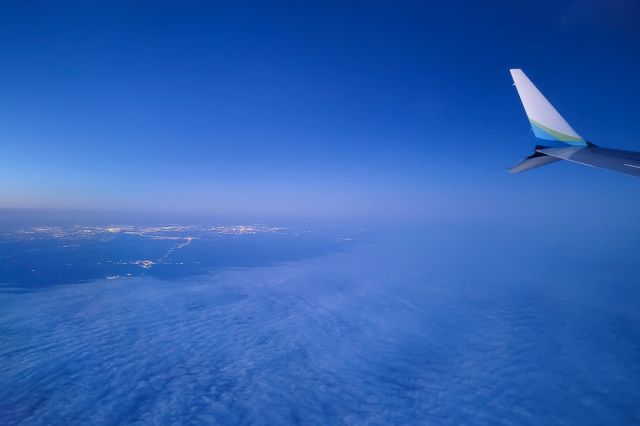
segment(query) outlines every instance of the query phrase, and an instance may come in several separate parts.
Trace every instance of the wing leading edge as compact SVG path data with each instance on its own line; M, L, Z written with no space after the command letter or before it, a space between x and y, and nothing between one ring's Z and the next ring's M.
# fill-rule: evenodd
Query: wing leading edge
M600 147L588 142L579 135L573 129L519 68L510 71L519 95L532 127L535 137L561 146L551 147L537 145L534 153L513 167L508 171L515 173L533 169L562 160L569 161L593 167L601 168L633 176L640 177L640 153Z

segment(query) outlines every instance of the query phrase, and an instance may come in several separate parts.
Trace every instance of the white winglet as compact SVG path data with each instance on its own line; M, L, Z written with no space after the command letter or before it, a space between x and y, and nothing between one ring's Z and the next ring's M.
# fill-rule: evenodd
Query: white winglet
M528 78L521 69L511 69L510 72L522 103L533 129L535 136L540 139L558 141L574 145L587 145L586 141L573 129Z

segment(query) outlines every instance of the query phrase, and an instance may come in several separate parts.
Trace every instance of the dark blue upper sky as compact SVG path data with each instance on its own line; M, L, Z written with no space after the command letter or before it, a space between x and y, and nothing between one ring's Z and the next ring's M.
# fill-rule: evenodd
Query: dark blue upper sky
M520 175L508 175L504 169L528 154L535 143L507 69L521 67L581 135L604 146L640 150L637 128L640 118L640 7L634 0L555 2L243 2L4 2L0 8L0 138L0 206L144 209L226 213L352 215L451 215L461 212L492 215L501 205L520 210L572 215L609 206L612 220L621 214L630 221L640 213L639 183L634 178L563 163Z

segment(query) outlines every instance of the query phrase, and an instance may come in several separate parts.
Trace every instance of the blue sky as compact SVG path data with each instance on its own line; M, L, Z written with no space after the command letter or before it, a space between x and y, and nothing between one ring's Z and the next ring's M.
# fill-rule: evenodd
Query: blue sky
M1 206L161 210L178 212L352 216L366 215L397 216L505 215L525 210L534 215L579 215L585 212L630 221L640 213L637 179L564 163L512 177L504 170L528 154L535 143L507 69L521 67L579 133L597 144L640 151L637 124L640 120L640 8L633 0L563 2L347 2L211 2L4 2L0 8L0 49L4 54L0 70Z

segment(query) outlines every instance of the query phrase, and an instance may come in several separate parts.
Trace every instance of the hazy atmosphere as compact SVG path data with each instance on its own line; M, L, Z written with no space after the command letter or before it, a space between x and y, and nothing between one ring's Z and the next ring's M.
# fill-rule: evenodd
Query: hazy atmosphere
M0 7L0 147L0 423L10 425L89 424L226 424L631 425L640 423L640 181L636 178L564 161L518 175L506 172L538 145L508 70L520 67L578 133L596 145L640 151L640 8L633 0L555 2L186 2L4 2Z

